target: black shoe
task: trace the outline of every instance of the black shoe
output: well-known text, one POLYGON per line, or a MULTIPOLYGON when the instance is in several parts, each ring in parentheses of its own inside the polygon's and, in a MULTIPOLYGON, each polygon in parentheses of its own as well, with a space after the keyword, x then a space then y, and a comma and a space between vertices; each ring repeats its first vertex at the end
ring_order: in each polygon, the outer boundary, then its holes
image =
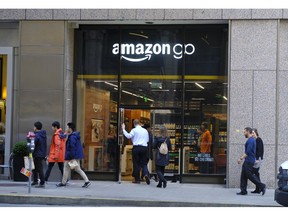
POLYGON ((159 184, 155 187, 161 188, 162 187, 162 183, 157 183, 159 184))
POLYGON ((167 181, 164 181, 163 184, 163 188, 166 188, 167 186, 167 181))
POLYGON ((38 184, 40 185, 36 185, 35 188, 45 188, 45 184, 38 184))
POLYGON ((140 181, 134 180, 135 181, 131 181, 133 182, 131 183, 140 184, 140 181))
POLYGON ((242 191, 238 193, 235 194, 240 195, 247 195, 247 192, 242 192, 242 191))
POLYGON ((262 192, 260 191, 255 189, 254 191, 251 191, 251 193, 260 194, 262 192))
POLYGON ((31 186, 38 185, 38 182, 33 182, 32 181, 31 186))
POLYGON ((55 185, 58 187, 63 187, 67 185, 65 184, 64 184, 61 182, 55 185))
POLYGON ((150 180, 148 176, 146 176, 148 175, 144 176, 147 186, 148 185, 150 184, 150 180))
POLYGON ((265 194, 266 190, 266 185, 262 188, 261 193, 262 191, 262 196, 265 194))
POLYGON ((81 187, 84 188, 88 188, 91 184, 90 180, 89 182, 85 182, 83 186, 81 187))

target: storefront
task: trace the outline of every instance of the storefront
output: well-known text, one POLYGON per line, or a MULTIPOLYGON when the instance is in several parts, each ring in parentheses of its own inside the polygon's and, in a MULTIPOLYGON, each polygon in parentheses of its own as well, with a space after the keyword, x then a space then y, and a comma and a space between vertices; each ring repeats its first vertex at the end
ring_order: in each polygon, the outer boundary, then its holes
MULTIPOLYGON (((124 139, 119 125, 124 122, 129 132, 132 128, 133 119, 139 119, 142 125, 150 125, 153 136, 157 136, 161 125, 166 126, 172 145, 170 162, 166 169, 167 177, 175 181, 188 182, 225 183, 226 176, 227 122, 228 62, 228 24, 199 24, 197 25, 109 25, 81 25, 75 31, 75 75, 74 104, 75 114, 74 118, 81 127, 85 153, 84 168, 94 179, 130 180, 132 171, 131 148, 131 141, 124 139), (207 150, 201 150, 202 131, 200 129, 201 122, 206 122, 212 140, 207 150)), ((154 162, 150 160, 149 167, 150 172, 155 173, 154 162)))
MULTIPOLYGON (((277 175, 280 164, 287 160, 287 125, 288 39, 288 16, 287 9, 133 9, 19 9, 11 10, 2 9, 0 13, 0 67, 2 86, 0 96, 1 121, 5 124, 5 146, 0 163, 7 164, 14 144, 19 141, 25 140, 27 132, 33 129, 33 122, 40 120, 47 132, 49 144, 52 136, 51 123, 57 119, 64 130, 67 122, 76 121, 76 127, 81 133, 85 155, 82 166, 91 179, 113 180, 131 180, 132 163, 131 158, 131 142, 124 139, 119 128, 120 123, 125 122, 129 131, 132 127, 132 119, 139 118, 143 124, 149 123, 154 136, 158 135, 159 125, 166 125, 173 144, 170 163, 167 167, 167 177, 178 182, 225 183, 227 187, 239 187, 241 165, 237 165, 237 160, 244 150, 245 139, 242 130, 248 126, 257 128, 265 146, 264 158, 265 162, 261 170, 261 180, 270 188, 277 188, 277 175), (199 129, 202 122, 207 122, 212 138, 210 152, 201 154, 199 147, 199 129)), ((58 181, 60 174, 56 168, 51 174, 51 180, 58 181)), ((8 178, 8 171, 1 169, 0 178, 8 178)), ((149 165, 150 172, 154 173, 153 160, 149 165)))

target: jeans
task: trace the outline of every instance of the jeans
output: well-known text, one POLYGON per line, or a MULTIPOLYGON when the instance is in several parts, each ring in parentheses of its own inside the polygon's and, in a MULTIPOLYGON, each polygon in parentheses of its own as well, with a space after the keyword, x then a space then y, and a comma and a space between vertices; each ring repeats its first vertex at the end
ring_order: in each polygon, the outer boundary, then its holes
POLYGON ((247 183, 248 179, 255 184, 257 188, 261 191, 265 186, 255 174, 254 172, 255 172, 253 167, 254 163, 244 162, 242 166, 240 188, 242 193, 247 193, 247 183))
POLYGON ((45 180, 43 168, 43 164, 42 163, 44 159, 44 157, 37 157, 33 158, 35 168, 36 169, 32 170, 33 176, 33 182, 36 183, 38 182, 38 176, 40 179, 40 184, 43 185, 45 184, 45 180))
MULTIPOLYGON (((56 162, 49 162, 48 167, 45 174, 45 181, 48 181, 48 179, 50 175, 52 169, 55 163, 56 162)), ((63 177, 63 170, 64 162, 57 162, 58 166, 59 169, 63 177)))
MULTIPOLYGON (((261 180, 260 181, 260 176, 259 172, 260 168, 254 168, 254 173, 259 180, 260 182, 261 180)), ((254 190, 259 191, 260 191, 260 189, 256 184, 256 189, 254 190)))

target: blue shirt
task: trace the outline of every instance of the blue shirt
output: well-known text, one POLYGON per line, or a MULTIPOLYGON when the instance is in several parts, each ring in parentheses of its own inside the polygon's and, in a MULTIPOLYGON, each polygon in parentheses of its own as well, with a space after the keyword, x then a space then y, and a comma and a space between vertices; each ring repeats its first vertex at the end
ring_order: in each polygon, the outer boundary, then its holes
POLYGON ((245 158, 245 162, 253 163, 254 165, 256 158, 256 143, 255 139, 251 136, 252 137, 248 138, 245 144, 245 154, 248 156, 245 158))

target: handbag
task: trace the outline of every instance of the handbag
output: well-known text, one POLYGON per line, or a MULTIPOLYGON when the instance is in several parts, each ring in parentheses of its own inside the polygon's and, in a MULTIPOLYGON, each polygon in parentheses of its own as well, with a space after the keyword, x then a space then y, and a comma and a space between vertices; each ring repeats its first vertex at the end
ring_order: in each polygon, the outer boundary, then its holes
POLYGON ((78 165, 78 164, 77 160, 73 159, 74 160, 70 160, 68 163, 68 164, 70 168, 71 169, 75 169, 78 165))
POLYGON ((166 155, 168 152, 168 147, 166 141, 167 139, 167 137, 163 143, 162 142, 159 148, 159 152, 163 155, 166 155))

